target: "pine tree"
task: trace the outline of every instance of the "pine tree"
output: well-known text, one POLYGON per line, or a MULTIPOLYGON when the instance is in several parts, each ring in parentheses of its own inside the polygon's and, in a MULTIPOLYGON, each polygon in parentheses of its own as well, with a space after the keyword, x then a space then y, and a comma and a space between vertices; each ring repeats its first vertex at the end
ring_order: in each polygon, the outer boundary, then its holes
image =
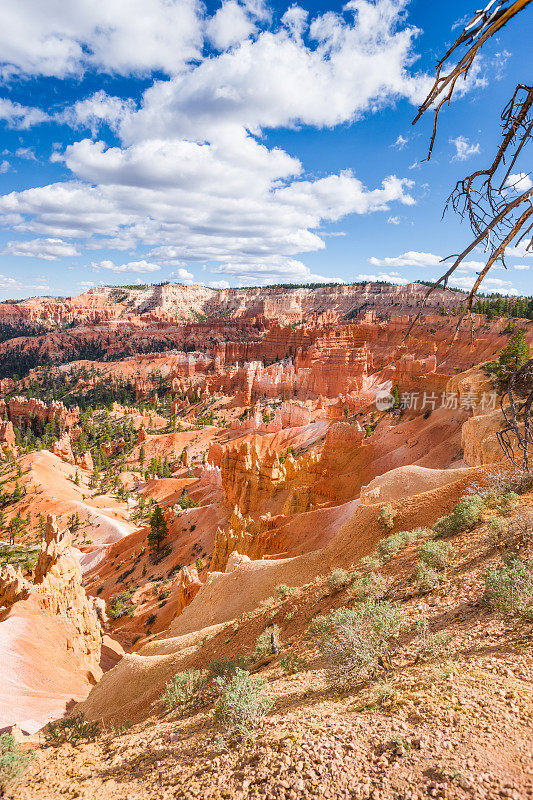
POLYGON ((501 384, 506 385, 511 374, 524 364, 530 357, 530 353, 524 331, 520 329, 513 334, 508 343, 501 352, 498 361, 497 376, 501 384))
POLYGON ((155 503, 153 510, 150 516, 150 532, 148 535, 148 544, 151 551, 160 549, 161 542, 165 539, 168 534, 168 526, 161 509, 159 505, 155 503))

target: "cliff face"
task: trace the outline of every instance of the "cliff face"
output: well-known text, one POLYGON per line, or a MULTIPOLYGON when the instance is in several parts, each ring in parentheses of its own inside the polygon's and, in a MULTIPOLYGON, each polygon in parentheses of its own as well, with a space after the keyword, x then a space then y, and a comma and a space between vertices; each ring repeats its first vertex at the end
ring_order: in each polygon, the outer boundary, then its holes
POLYGON ((222 487, 224 492, 224 501, 227 508, 237 507, 242 514, 247 514, 261 509, 266 501, 272 499, 281 491, 289 488, 292 483, 310 474, 314 470, 319 458, 313 452, 296 459, 289 454, 282 462, 277 454, 269 449, 260 450, 258 440, 242 442, 224 449, 220 462, 222 487))
POLYGON ((68 410, 62 402, 55 401, 47 405, 43 401, 33 398, 29 399, 22 397, 16 396, 10 398, 7 404, 4 400, 0 400, 0 417, 7 417, 11 423, 22 429, 32 426, 41 433, 47 423, 57 422, 62 432, 70 430, 79 420, 79 408, 68 410))
POLYGON ((101 676, 100 662, 102 633, 95 603, 88 598, 82 586, 81 570, 72 550, 70 533, 59 531, 54 516, 48 516, 46 534, 36 565, 33 580, 26 579, 9 565, 0 573, 0 638, 2 644, 2 687, 0 691, 0 727, 16 723, 29 733, 37 730, 49 719, 58 718, 71 698, 84 699, 90 688, 101 676))
MULTIPOLYGON (((396 313, 418 308, 426 288, 416 283, 405 286, 383 285, 368 283, 342 286, 330 286, 313 289, 304 287, 298 288, 268 287, 264 288, 212 290, 205 287, 174 284, 144 287, 137 289, 117 287, 96 287, 78 296, 61 298, 42 297, 4 305, 0 308, 0 321, 13 323, 40 323, 51 326, 89 323, 93 324, 142 315, 148 320, 192 322, 202 318, 243 318, 274 320, 286 325, 307 319, 313 323, 334 322, 348 315, 355 316, 370 306, 379 314, 393 309, 396 313)), ((428 312, 441 304, 449 308, 459 307, 463 297, 460 293, 449 290, 438 289, 429 299, 427 306, 428 312)))

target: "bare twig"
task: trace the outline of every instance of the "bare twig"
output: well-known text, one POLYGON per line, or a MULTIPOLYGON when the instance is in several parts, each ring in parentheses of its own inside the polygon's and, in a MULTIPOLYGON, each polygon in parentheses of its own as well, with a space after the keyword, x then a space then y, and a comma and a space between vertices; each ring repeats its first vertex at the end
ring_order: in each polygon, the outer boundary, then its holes
MULTIPOLYGON (((452 341, 454 341, 465 314, 469 315, 473 337, 471 309, 476 293, 490 269, 499 261, 505 266, 505 251, 510 246, 516 246, 530 236, 533 229, 533 189, 527 189, 519 194, 521 178, 509 183, 511 173, 533 134, 533 87, 519 83, 501 115, 502 139, 494 159, 488 168, 479 170, 459 181, 447 201, 444 211, 451 209, 462 219, 467 219, 474 235, 474 241, 459 254, 451 256, 443 260, 455 259, 450 267, 425 293, 419 311, 407 331, 405 339, 419 319, 430 295, 439 286, 447 287, 448 281, 470 252, 481 245, 488 254, 487 263, 478 273, 457 324, 452 341)), ((433 127, 427 159, 431 157, 436 135, 438 118, 443 105, 450 102, 460 77, 466 78, 469 70, 483 45, 514 17, 528 6, 533 0, 491 0, 485 8, 477 12, 458 38, 438 64, 435 82, 419 110, 413 124, 430 108, 434 108, 433 127), (465 45, 468 49, 454 66, 451 60, 465 45), (449 72, 442 74, 449 64, 449 72)), ((533 249, 533 237, 526 248, 533 249)))

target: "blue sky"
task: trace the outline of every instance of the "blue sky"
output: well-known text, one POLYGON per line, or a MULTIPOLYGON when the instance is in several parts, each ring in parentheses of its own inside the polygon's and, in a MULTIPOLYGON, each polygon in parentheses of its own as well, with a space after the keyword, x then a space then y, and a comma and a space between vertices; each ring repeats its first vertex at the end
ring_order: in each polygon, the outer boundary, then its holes
MULTIPOLYGON (((461 250, 469 241, 469 229, 450 214, 440 219, 445 199, 458 178, 490 162, 497 144, 500 112, 517 83, 526 81, 533 63, 528 35, 532 12, 525 11, 485 51, 452 105, 442 113, 432 161, 424 163, 432 118, 410 125, 431 81, 435 62, 460 32, 459 23, 472 15, 477 3, 386 0, 268 5, 262 0, 233 0, 204 4, 190 0, 3 0, 0 16, 0 202, 0 300, 43 294, 77 294, 94 285, 174 281, 218 287, 308 281, 381 279, 400 282, 435 278, 443 271, 438 259, 461 250)), ((521 250, 508 258, 508 269, 494 269, 482 289, 511 294, 533 293, 533 258, 521 250)), ((468 289, 484 257, 480 251, 457 274, 456 285, 468 289)), ((515 167, 530 182, 526 162, 515 167)))

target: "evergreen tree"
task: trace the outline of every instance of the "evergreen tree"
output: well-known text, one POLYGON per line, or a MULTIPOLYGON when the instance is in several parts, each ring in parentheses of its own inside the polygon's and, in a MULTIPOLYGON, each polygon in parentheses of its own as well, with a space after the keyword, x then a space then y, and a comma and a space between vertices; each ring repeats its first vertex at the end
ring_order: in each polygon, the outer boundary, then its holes
POLYGON ((150 516, 150 532, 148 535, 148 544, 151 551, 160 549, 161 542, 165 539, 168 534, 168 526, 161 509, 159 505, 155 503, 153 510, 150 516))
POLYGON ((511 374, 524 364, 530 357, 530 353, 524 331, 520 329, 513 334, 508 343, 501 352, 498 361, 497 376, 501 384, 505 387, 511 374))

